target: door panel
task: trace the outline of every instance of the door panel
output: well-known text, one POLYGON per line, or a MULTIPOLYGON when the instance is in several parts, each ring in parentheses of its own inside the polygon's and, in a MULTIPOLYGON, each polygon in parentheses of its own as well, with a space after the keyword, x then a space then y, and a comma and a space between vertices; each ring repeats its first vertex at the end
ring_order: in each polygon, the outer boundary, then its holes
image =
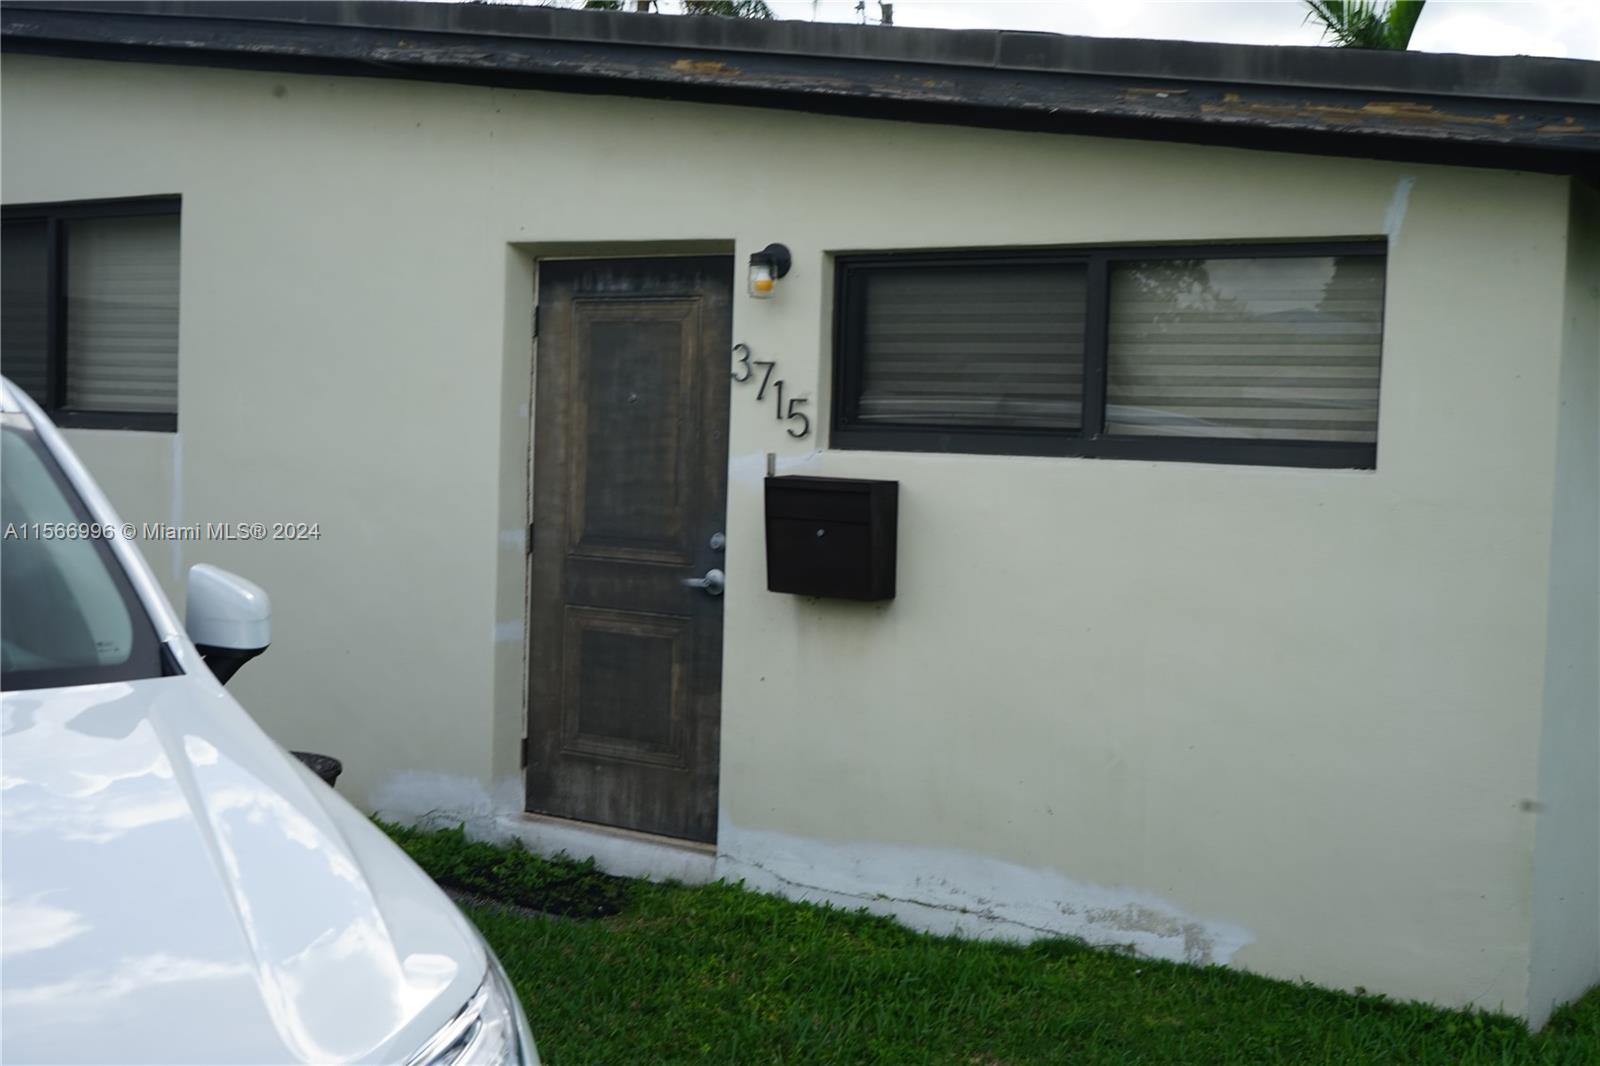
POLYGON ((537 812, 703 841, 715 840, 722 625, 722 599, 682 584, 723 563, 710 544, 725 518, 732 265, 726 258, 563 261, 541 265, 534 455, 528 805, 537 812))
POLYGON ((694 391, 699 379, 698 300, 666 299, 656 302, 580 299, 573 308, 578 400, 573 412, 582 423, 573 427, 579 442, 572 475, 572 503, 575 516, 570 528, 572 550, 595 558, 628 557, 687 564, 684 515, 693 485, 688 452, 679 436, 696 405, 694 391))
POLYGON ((563 682, 568 719, 563 730, 565 752, 584 752, 682 768, 688 766, 684 747, 688 673, 687 650, 692 638, 687 620, 631 612, 604 611, 571 606, 566 610, 567 630, 563 652, 567 674, 563 682))

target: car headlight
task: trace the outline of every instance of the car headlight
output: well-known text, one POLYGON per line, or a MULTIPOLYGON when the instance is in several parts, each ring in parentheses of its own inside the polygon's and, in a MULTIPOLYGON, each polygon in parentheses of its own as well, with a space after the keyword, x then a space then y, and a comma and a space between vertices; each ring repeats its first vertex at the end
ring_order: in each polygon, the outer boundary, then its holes
POLYGON ((464 1007, 408 1061, 407 1066, 539 1066, 539 1059, 522 1009, 509 980, 493 952, 485 941, 483 946, 488 962, 488 971, 482 983, 464 1007))

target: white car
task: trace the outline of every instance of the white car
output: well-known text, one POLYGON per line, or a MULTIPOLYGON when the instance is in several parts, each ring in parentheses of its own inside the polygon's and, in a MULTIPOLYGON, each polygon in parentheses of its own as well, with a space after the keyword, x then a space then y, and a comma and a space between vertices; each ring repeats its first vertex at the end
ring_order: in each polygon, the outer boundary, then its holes
POLYGON ((187 634, 108 502, 52 424, 25 395, 0 378, 0 799, 0 1059, 6 1063, 273 1063, 530 1064, 538 1061, 523 1013, 498 961, 468 920, 372 823, 264 734, 218 681, 269 642, 270 606, 259 588, 218 568, 197 566, 189 573, 187 634))

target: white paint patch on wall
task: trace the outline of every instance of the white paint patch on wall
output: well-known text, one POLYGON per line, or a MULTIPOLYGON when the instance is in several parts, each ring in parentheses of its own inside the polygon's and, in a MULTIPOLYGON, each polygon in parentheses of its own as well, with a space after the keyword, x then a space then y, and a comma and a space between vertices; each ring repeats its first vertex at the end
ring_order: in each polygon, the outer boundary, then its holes
POLYGON ((1415 176, 1405 176, 1397 179, 1392 197, 1384 217, 1384 231, 1388 238, 1391 249, 1398 243, 1415 182, 1415 176))
POLYGON ((1057 873, 956 850, 860 842, 838 843, 738 828, 724 815, 719 830, 717 877, 797 900, 866 909, 930 932, 1026 942, 1043 937, 1069 936, 1102 946, 1126 946, 1148 957, 1201 964, 1225 964, 1255 937, 1247 930, 1229 923, 1197 919, 1151 893, 1079 882, 1057 873))
POLYGON ((400 772, 385 778, 372 792, 375 817, 424 829, 464 827, 469 839, 506 843, 515 837, 539 854, 565 853, 580 859, 593 858, 601 869, 620 875, 698 882, 714 879, 741 881, 751 889, 801 901, 868 910, 935 934, 1027 942, 1043 937, 1070 936, 1098 945, 1127 947, 1153 958, 1223 966, 1255 938, 1249 931, 1229 923, 1199 919, 1148 892, 1083 883, 1057 873, 956 850, 860 842, 836 843, 737 827, 723 814, 715 860, 643 836, 524 816, 522 781, 504 777, 490 789, 471 777, 429 772, 400 772))
POLYGON ((413 771, 388 775, 372 792, 375 816, 387 821, 429 829, 464 828, 469 839, 505 844, 518 840, 533 853, 546 856, 565 855, 581 860, 593 859, 599 868, 613 875, 704 884, 714 877, 714 859, 710 849, 692 845, 681 846, 657 837, 563 820, 524 814, 524 790, 520 777, 503 777, 491 789, 469 776, 413 771))
POLYGON ((390 822, 425 828, 453 828, 463 825, 469 838, 504 843, 513 836, 503 825, 504 818, 520 814, 524 797, 522 781, 516 777, 504 777, 489 786, 470 776, 421 771, 401 771, 383 778, 371 791, 370 798, 374 816, 390 822))
MULTIPOLYGON (((766 476, 766 452, 754 452, 731 457, 729 463, 729 484, 741 484, 749 486, 758 486, 766 476)), ((801 455, 775 457, 775 473, 779 475, 788 474, 821 473, 822 452, 814 449, 801 455)))

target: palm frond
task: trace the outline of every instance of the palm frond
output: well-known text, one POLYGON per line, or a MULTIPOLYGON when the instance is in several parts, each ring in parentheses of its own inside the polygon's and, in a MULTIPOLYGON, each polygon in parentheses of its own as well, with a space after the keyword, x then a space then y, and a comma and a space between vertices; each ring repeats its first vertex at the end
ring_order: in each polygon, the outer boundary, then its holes
POLYGON ((1342 47, 1397 50, 1406 50, 1426 0, 1306 0, 1308 22, 1314 19, 1322 24, 1324 36, 1342 47))
POLYGON ((1402 50, 1407 48, 1424 7, 1426 0, 1394 0, 1386 16, 1389 43, 1388 48, 1402 50))

